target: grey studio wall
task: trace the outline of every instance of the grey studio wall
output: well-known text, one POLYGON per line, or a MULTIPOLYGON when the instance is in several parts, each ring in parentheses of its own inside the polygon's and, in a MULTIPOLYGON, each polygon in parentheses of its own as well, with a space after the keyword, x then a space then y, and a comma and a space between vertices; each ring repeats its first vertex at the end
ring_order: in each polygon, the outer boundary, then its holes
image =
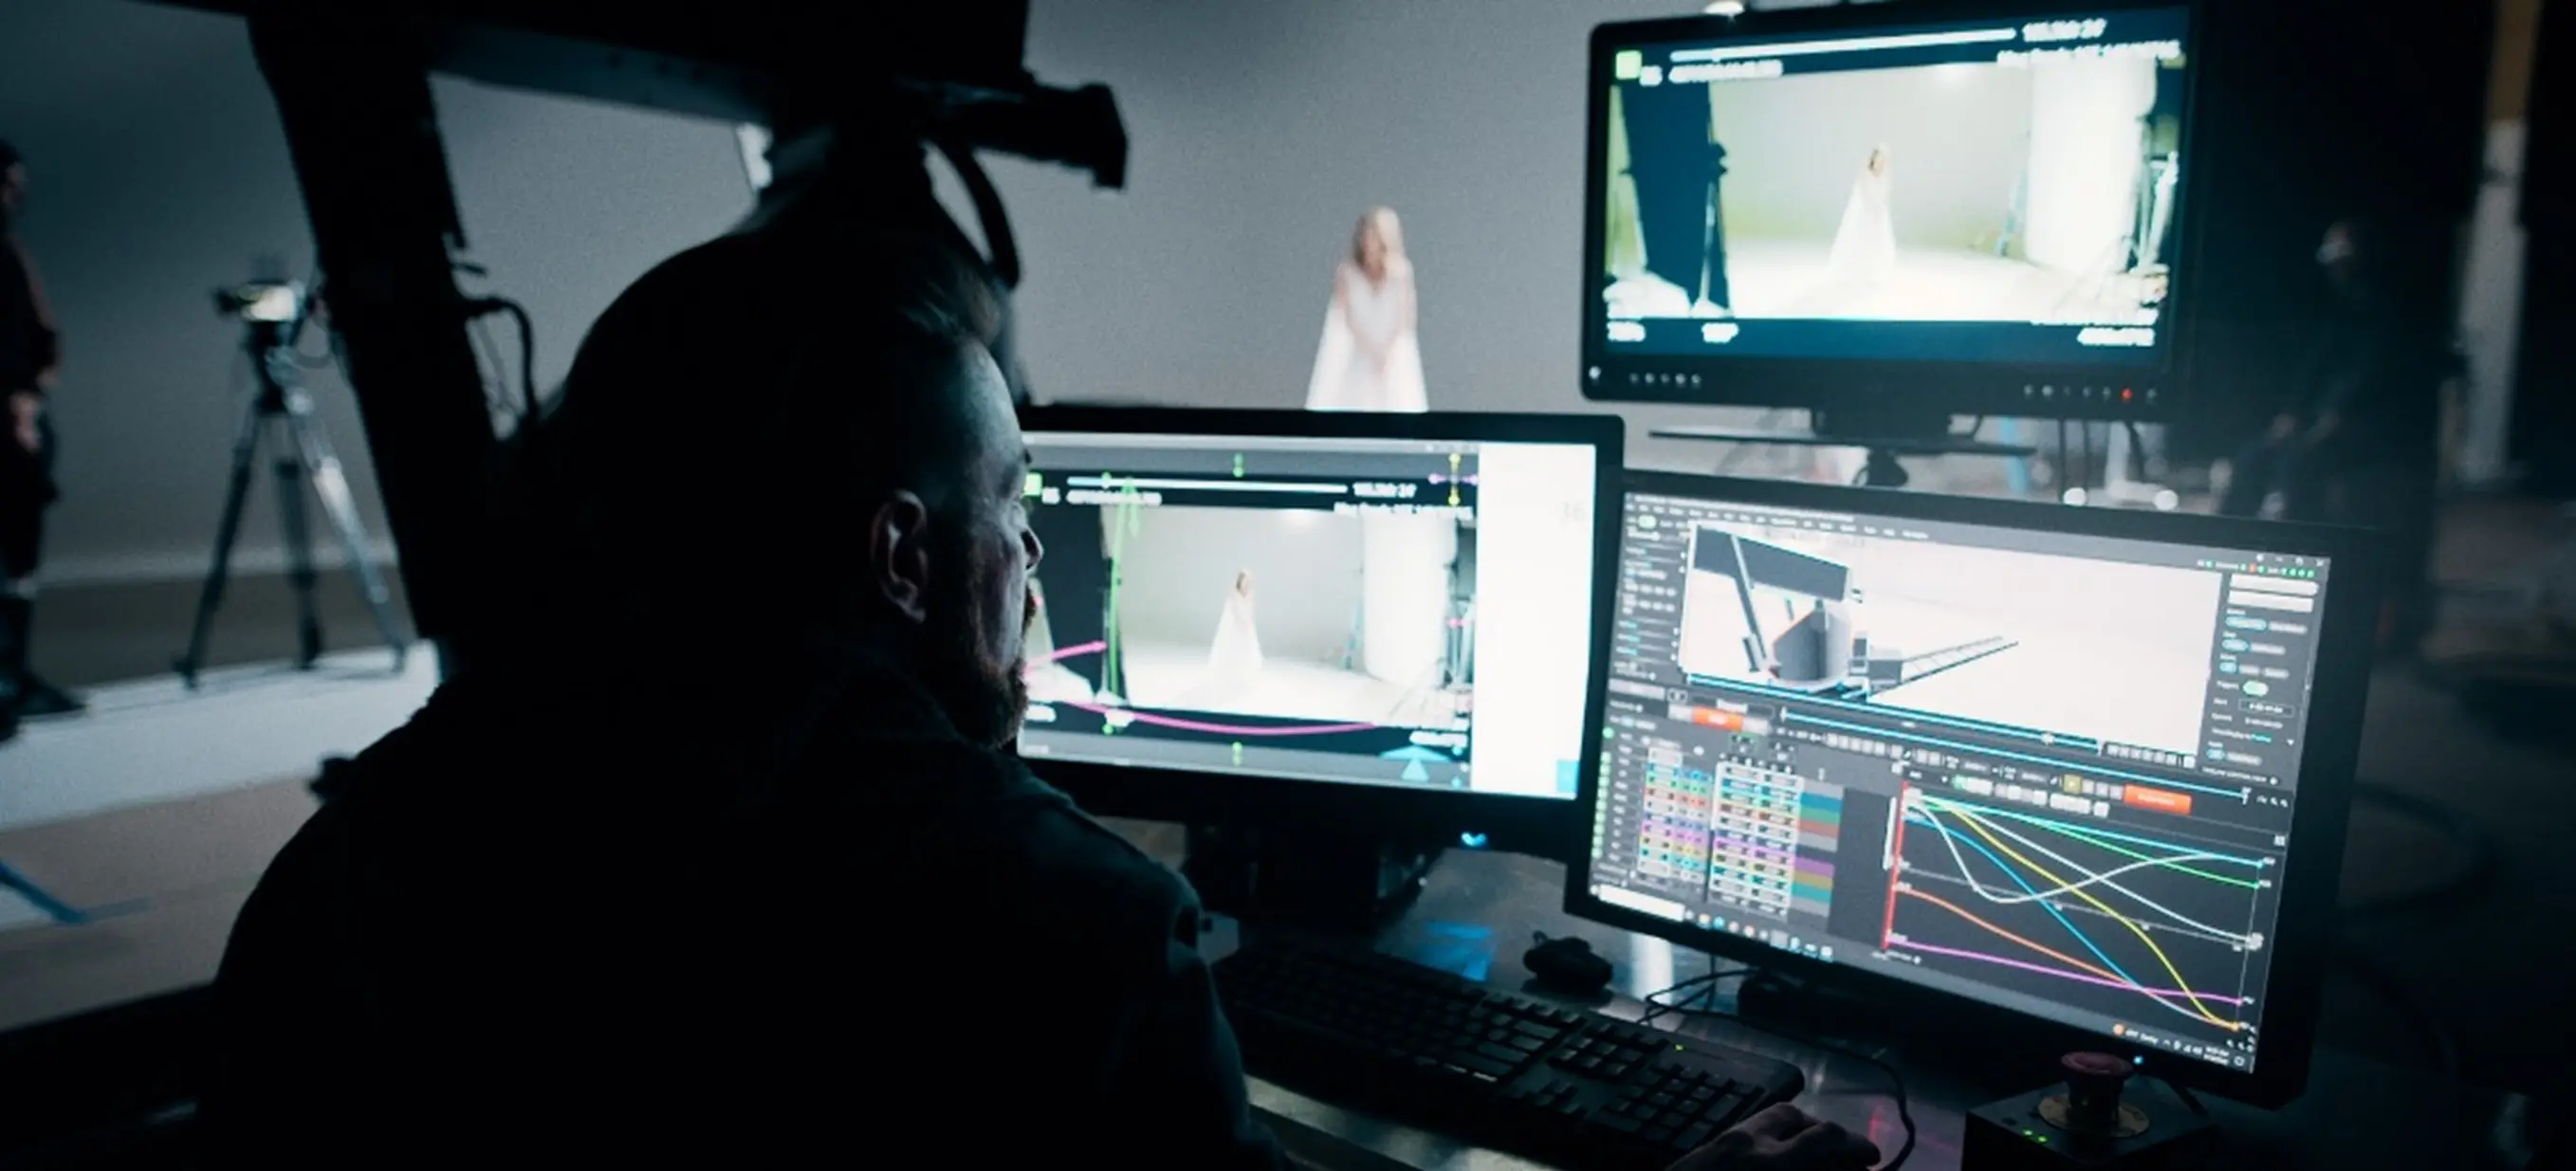
POLYGON ((1353 633, 1362 596, 1363 542, 1359 518, 1320 511, 1293 511, 1246 517, 1226 509, 1138 509, 1135 530, 1125 538, 1120 599, 1122 631, 1131 642, 1206 652, 1239 570, 1252 573, 1262 650, 1272 659, 1294 659, 1339 666, 1353 633))
MULTIPOLYGON (((1420 334, 1430 406, 1441 411, 1616 411, 1629 421, 1629 463, 1707 471, 1724 456, 1738 472, 1805 470, 1810 454, 1648 440, 1651 427, 1804 424, 1751 410, 1587 404, 1576 389, 1586 43, 1597 23, 1696 13, 1699 4, 1666 0, 1214 0, 1034 0, 1028 62, 1041 77, 1065 83, 1098 79, 1115 87, 1133 141, 1128 191, 1099 196, 1072 173, 1001 159, 988 163, 1007 201, 1030 271, 1019 298, 1034 387, 1041 396, 1241 407, 1300 407, 1315 358, 1333 271, 1363 210, 1380 203, 1397 209, 1420 282, 1420 334)), ((2002 484, 2001 461, 1937 461, 1916 469, 1917 484, 2002 484)), ((1816 7, 1814 0, 1756 0, 1755 8, 1816 7)))
MULTIPOLYGON (((1128 194, 1086 199, 1072 175, 1003 162, 994 167, 1028 254, 1027 341, 1042 394, 1248 406, 1302 406, 1334 270, 1364 209, 1380 203, 1397 209, 1421 287, 1420 337, 1434 409, 1583 410, 1575 375, 1586 40, 1601 21, 1684 14, 1696 5, 1615 0, 1456 0, 1175 3, 1036 0, 1030 62, 1042 77, 1104 80, 1115 86, 1135 144, 1128 194)), ((1707 411, 1629 410, 1634 440, 1656 423, 1736 421, 1707 411)))
MULTIPOLYGON (((192 578, 205 572, 233 440, 250 386, 238 324, 216 318, 210 291, 253 275, 254 258, 273 254, 296 276, 310 276, 312 240, 277 114, 238 19, 129 0, 13 0, 0 8, 0 133, 28 154, 34 189, 21 228, 65 335, 66 359, 54 413, 63 439, 64 500, 51 516, 48 576, 57 587, 96 581, 192 578)), ((491 276, 467 283, 522 300, 538 322, 539 383, 559 381, 583 331, 623 286, 670 252, 723 230, 752 204, 730 127, 440 80, 434 84, 470 254, 491 276)), ((306 376, 380 546, 388 542, 354 402, 327 362, 306 376)), ((244 525, 237 564, 251 573, 283 566, 265 475, 244 525)))
POLYGON ((1714 87, 1716 124, 1730 161, 1725 208, 1730 239, 1832 242, 1858 174, 1876 146, 1889 147, 1892 181, 1904 187, 1893 207, 1897 239, 1905 246, 1967 249, 1990 245, 2009 208, 2022 169, 2031 124, 2032 84, 2029 73, 1950 66, 1939 70, 1791 76, 1767 87, 1714 87))
MULTIPOLYGON (((1026 260, 1023 339, 1040 396, 1228 406, 1299 406, 1313 360, 1332 270, 1362 209, 1382 202, 1400 211, 1422 288, 1421 338, 1433 406, 1450 410, 1583 410, 1574 380, 1585 38, 1596 22, 1688 12, 1692 5, 1615 0, 1311 1, 1034 0, 1028 64, 1049 82, 1115 86, 1133 143, 1128 190, 1101 194, 1075 171, 990 158, 1026 260)), ((192 577, 202 573, 241 397, 225 388, 238 359, 238 326, 215 319, 206 294, 268 252, 305 271, 311 242, 275 112, 238 20, 131 0, 15 0, 0 9, 0 131, 31 155, 37 190, 23 229, 67 333, 62 401, 67 499, 53 516, 55 581, 192 577)), ((751 205, 730 127, 441 79, 435 88, 472 258, 492 271, 483 288, 523 300, 537 320, 541 384, 559 380, 583 331, 622 287, 662 257, 726 229, 751 205)), ((380 540, 384 534, 354 407, 327 366, 310 379, 380 540)), ((1706 467, 1716 449, 1645 445, 1645 428, 1666 422, 1744 423, 1744 412, 1631 409, 1632 462, 1706 467)), ((264 497, 242 542, 251 568, 280 564, 264 497)))

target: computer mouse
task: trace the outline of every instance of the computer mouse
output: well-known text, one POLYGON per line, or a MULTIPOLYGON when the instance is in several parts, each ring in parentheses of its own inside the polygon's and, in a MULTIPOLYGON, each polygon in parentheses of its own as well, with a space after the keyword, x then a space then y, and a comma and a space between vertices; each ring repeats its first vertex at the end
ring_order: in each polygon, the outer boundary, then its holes
POLYGON ((1525 953, 1523 963, 1541 985, 1562 992, 1579 995, 1598 992, 1609 984, 1613 974, 1610 962, 1592 951, 1587 941, 1578 938, 1562 937, 1550 939, 1542 937, 1542 941, 1525 953))

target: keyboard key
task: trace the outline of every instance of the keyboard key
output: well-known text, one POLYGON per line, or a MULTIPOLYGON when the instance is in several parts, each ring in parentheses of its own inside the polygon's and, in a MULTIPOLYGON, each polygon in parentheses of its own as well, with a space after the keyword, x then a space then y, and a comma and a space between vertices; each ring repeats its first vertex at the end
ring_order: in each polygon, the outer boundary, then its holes
POLYGON ((1408 1093, 1461 1106, 1409 1121, 1457 1131, 1458 1138, 1528 1158, 1555 1161, 1588 1140, 1617 1166, 1653 1171, 1752 1107, 1796 1093, 1797 1073, 1787 1065, 1706 1043, 1684 1049, 1667 1033, 1563 1008, 1441 972, 1336 944, 1263 940, 1217 964, 1213 974, 1224 1008, 1241 1036, 1245 1063, 1255 1075, 1328 1099, 1337 1090, 1408 1093), (1760 1085, 1738 1098, 1722 1069, 1760 1070, 1760 1085), (1513 1078, 1542 1060, 1552 1076, 1513 1078))

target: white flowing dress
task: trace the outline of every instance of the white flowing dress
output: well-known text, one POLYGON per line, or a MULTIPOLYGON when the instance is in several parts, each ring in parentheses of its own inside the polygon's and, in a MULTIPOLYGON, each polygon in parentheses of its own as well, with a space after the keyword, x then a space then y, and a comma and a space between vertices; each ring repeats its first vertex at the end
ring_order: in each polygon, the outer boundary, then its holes
POLYGON ((1407 320, 1415 292, 1411 266, 1399 262, 1382 283, 1372 283, 1353 262, 1343 261, 1335 276, 1340 293, 1330 304, 1307 397, 1309 410, 1420 413, 1429 410, 1417 334, 1407 320), (1382 368, 1371 354, 1391 345, 1392 351, 1382 368))

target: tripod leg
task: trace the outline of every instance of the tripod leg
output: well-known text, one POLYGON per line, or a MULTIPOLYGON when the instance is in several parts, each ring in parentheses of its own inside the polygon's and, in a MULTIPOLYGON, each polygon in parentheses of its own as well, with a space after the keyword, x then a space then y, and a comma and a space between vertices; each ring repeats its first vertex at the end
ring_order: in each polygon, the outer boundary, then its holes
POLYGON ((284 439, 274 461, 281 532, 289 562, 289 581, 296 600, 298 619, 298 669, 309 669, 317 663, 324 647, 315 593, 316 577, 305 510, 305 471, 292 448, 293 440, 291 434, 284 439))
POLYGON ((246 415, 236 439, 226 499, 222 509, 210 571, 202 587, 187 650, 175 665, 185 684, 193 689, 203 663, 212 620, 221 603, 229 571, 229 560, 252 482, 258 443, 264 417, 259 405, 255 401, 246 415))
POLYGON ((373 559, 364 526, 338 460, 311 412, 309 400, 298 394, 290 396, 289 419, 293 440, 315 492, 344 549, 353 574, 382 638, 394 654, 396 670, 400 670, 406 660, 408 641, 393 617, 388 586, 373 559))

